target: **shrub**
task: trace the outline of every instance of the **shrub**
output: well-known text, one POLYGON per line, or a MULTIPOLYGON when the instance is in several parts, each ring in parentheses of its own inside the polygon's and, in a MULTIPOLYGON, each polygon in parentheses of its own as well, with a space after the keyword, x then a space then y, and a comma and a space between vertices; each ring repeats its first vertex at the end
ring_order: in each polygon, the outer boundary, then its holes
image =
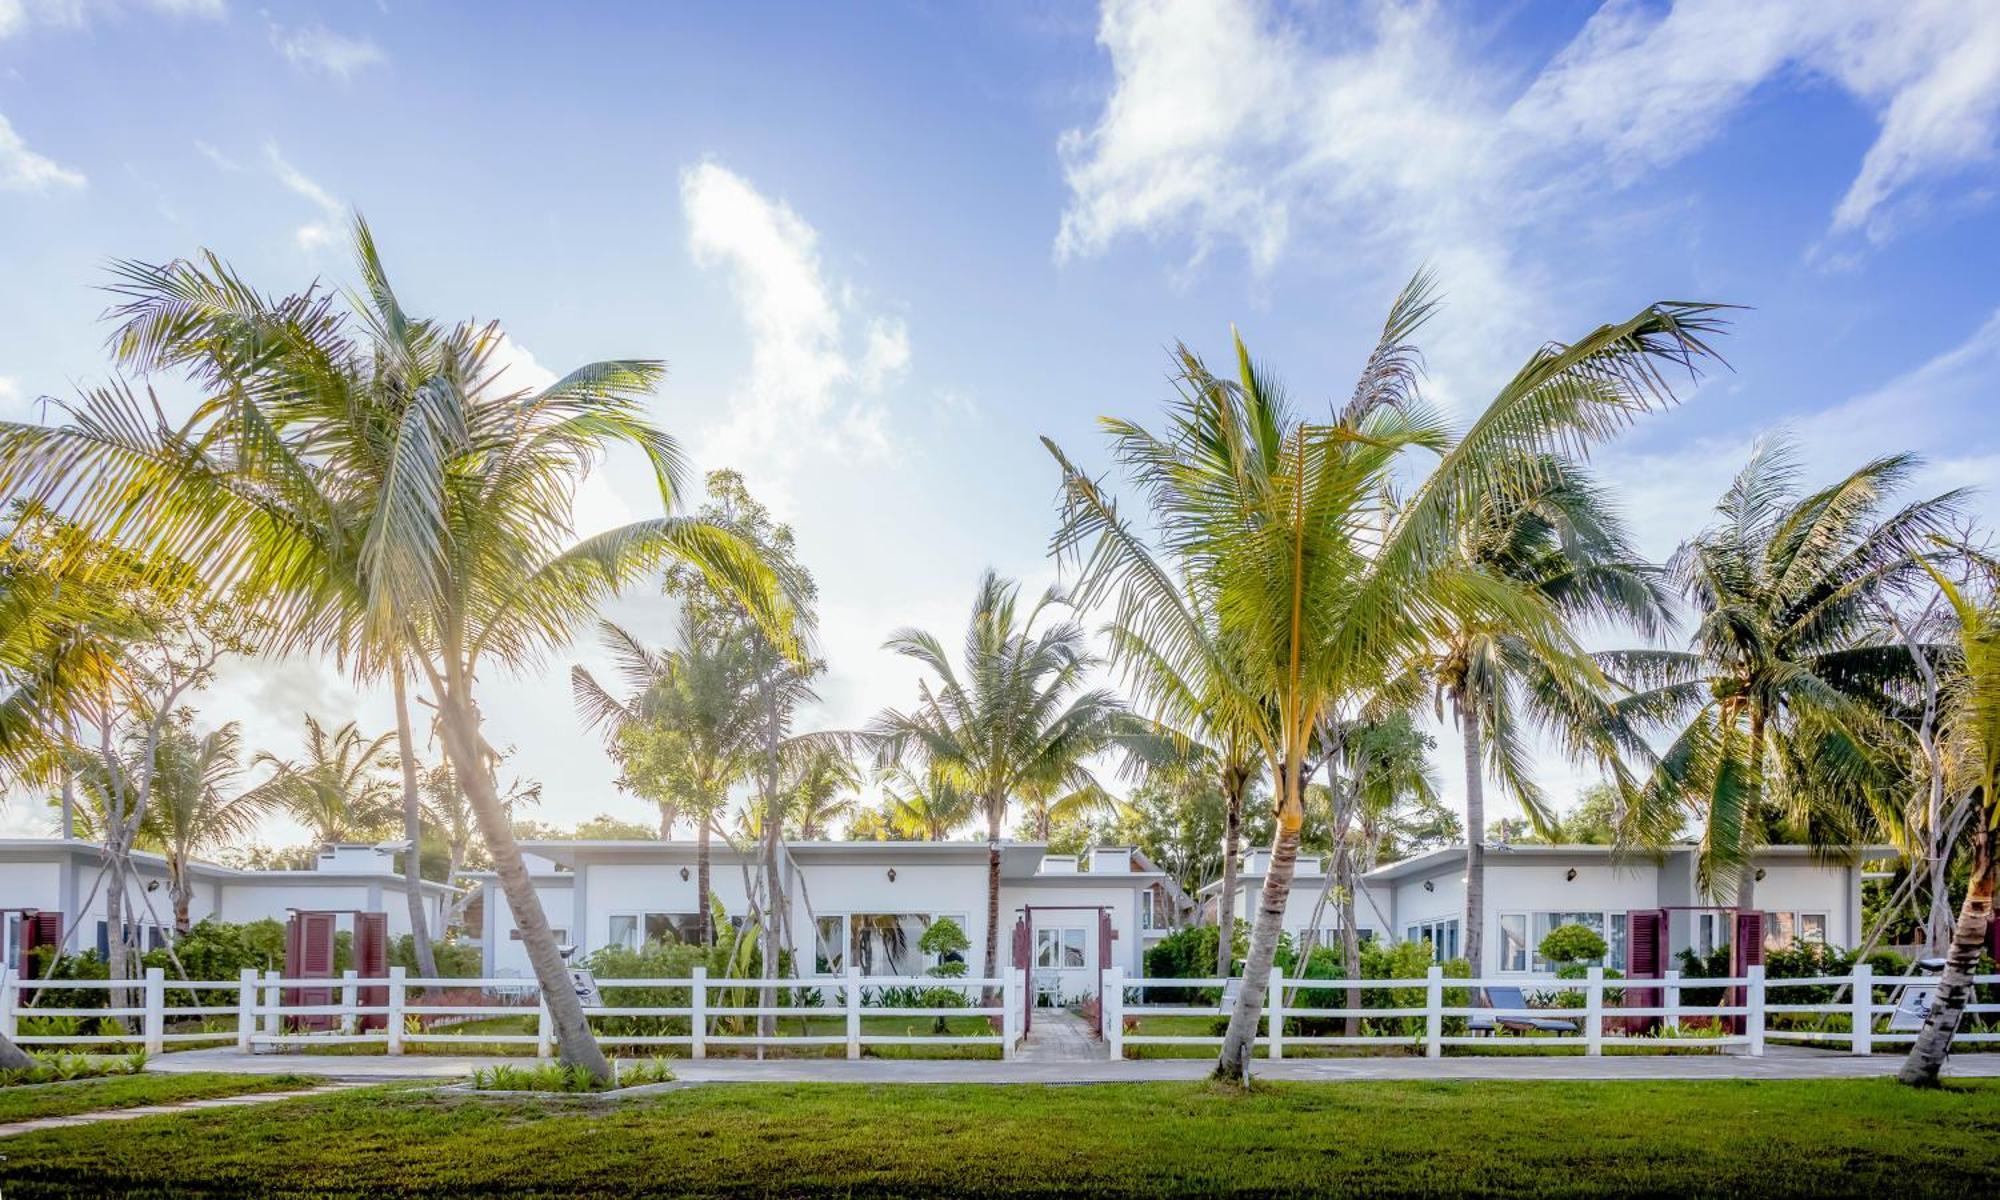
MULTIPOLYGON (((1555 927, 1542 941, 1538 949, 1544 959, 1559 968, 1567 966, 1586 966, 1601 963, 1608 953, 1607 943, 1600 934, 1586 926, 1573 923, 1555 927)), ((1566 976, 1573 979, 1582 976, 1566 976)))
POLYGON ((38 1051, 33 1053, 36 1063, 34 1067, 0 1072, 0 1086, 9 1086, 137 1074, 144 1071, 148 1056, 141 1050, 117 1058, 79 1053, 38 1051))
POLYGON ((663 1058, 655 1058, 631 1064, 613 1063, 613 1079, 607 1082, 596 1079, 583 1067, 565 1067, 556 1063, 542 1063, 531 1066, 503 1064, 475 1070, 470 1081, 474 1090, 590 1093, 671 1081, 676 1076, 663 1058))
MULTIPOLYGON (((1429 942, 1388 942, 1376 940, 1360 946, 1360 979, 1425 979, 1434 960, 1429 942)), ((1382 1009, 1425 1007, 1428 987, 1424 986, 1362 989, 1361 1007, 1382 1009)), ((1347 978, 1339 948, 1330 946, 1315 948, 1299 977, 1314 980, 1343 980, 1347 978)), ((1364 1018, 1361 1027, 1366 1035, 1397 1034, 1415 1037, 1424 1033, 1424 1017, 1364 1018)), ((1293 993, 1292 1006, 1304 1009, 1348 1007, 1345 988, 1307 988, 1293 993)), ((1296 1030, 1303 1036, 1335 1035, 1344 1031, 1344 1018, 1309 1017, 1296 1020, 1296 1030)), ((1472 969, 1466 959, 1451 959, 1441 964, 1446 978, 1470 978, 1472 969)), ((1468 1007, 1471 1003, 1469 988, 1445 988, 1444 1003, 1448 1007, 1468 1007)), ((1463 1018, 1446 1018, 1447 1032, 1456 1032, 1464 1023, 1463 1018)))
MULTIPOLYGON (((1144 953, 1144 972, 1148 978, 1213 978, 1219 931, 1216 926, 1204 925, 1183 928, 1168 935, 1144 953)), ((1179 1004, 1216 1003, 1220 997, 1220 988, 1145 988, 1146 1004, 1179 1004)), ((1240 975, 1250 936, 1250 923, 1238 918, 1233 927, 1231 975, 1240 975)), ((1290 933, 1280 934, 1275 964, 1289 972, 1295 967, 1295 953, 1290 933)))
MULTIPOLYGON (((479 948, 454 939, 433 940, 432 947, 439 978, 473 978, 480 976, 482 963, 479 948)), ((408 975, 420 975, 412 934, 405 934, 392 940, 387 957, 388 965, 403 967, 408 975)))

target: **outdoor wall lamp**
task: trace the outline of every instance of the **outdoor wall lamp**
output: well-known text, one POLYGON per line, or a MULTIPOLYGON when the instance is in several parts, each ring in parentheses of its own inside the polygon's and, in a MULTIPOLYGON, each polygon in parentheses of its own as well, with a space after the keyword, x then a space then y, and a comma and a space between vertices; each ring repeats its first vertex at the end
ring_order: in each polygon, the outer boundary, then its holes
POLYGON ((895 882, 897 875, 894 867, 887 870, 887 880, 891 883, 895 882))
POLYGON ((1565 876, 1566 881, 1573 882, 1578 878, 1578 870, 1573 867, 1568 869, 1565 876))
POLYGON ((684 882, 690 879, 690 868, 683 866, 679 872, 680 877, 684 882))
POLYGON ((1425 892, 1435 892, 1435 882, 1431 880, 1426 880, 1423 885, 1425 892))
POLYGON ((1765 879, 1766 873, 1764 869, 1759 868, 1754 871, 1754 880, 1760 882, 1765 879))

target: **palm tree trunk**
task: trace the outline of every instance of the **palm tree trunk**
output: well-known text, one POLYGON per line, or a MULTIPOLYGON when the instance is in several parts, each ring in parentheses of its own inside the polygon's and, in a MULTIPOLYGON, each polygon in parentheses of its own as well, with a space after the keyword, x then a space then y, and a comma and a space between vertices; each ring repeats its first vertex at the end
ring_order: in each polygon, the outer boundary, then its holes
POLYGON ((169 889, 173 908, 175 932, 177 937, 187 934, 191 927, 191 904, 192 888, 186 877, 184 863, 176 872, 169 889))
POLYGON ((1234 767, 1225 770, 1224 786, 1226 802, 1222 873, 1217 905, 1217 921, 1218 937, 1216 975, 1225 979, 1231 975, 1233 966, 1234 900, 1237 887, 1241 845, 1243 797, 1247 781, 1234 767))
MULTIPOLYGON (((1475 979, 1483 975, 1484 871, 1485 822, 1483 796, 1483 765, 1481 720, 1476 706, 1466 702, 1460 709, 1466 782, 1466 815, 1467 835, 1464 927, 1461 937, 1461 946, 1475 979)), ((1436 947, 1441 958, 1444 948, 1436 947)))
POLYGON ((415 757, 404 675, 400 661, 393 671, 393 692, 396 710, 398 746, 403 785, 405 841, 404 868, 405 890, 418 973, 425 978, 437 978, 438 972, 422 896, 420 855, 421 815, 415 757))
POLYGON ((659 836, 662 841, 670 841, 672 837, 672 830, 677 817, 677 807, 671 804, 663 802, 659 805, 660 815, 659 836))
POLYGON ((0 1034, 0 1070, 13 1071, 31 1069, 38 1065, 35 1059, 10 1039, 0 1034))
POLYGON ((704 817, 697 822, 697 901, 698 911, 697 934, 698 944, 705 948, 714 944, 714 931, 711 927, 711 891, 710 830, 708 820, 704 817))
POLYGON ((467 701, 455 699, 447 692, 439 696, 445 734, 445 748, 458 781, 470 801, 490 853, 496 875, 529 958, 556 1033, 559 1060, 566 1066, 583 1068, 596 1079, 609 1082, 613 1071, 592 1033, 517 844, 486 763, 480 755, 476 720, 467 701))
MULTIPOLYGON (((1343 973, 1349 981, 1359 981, 1361 975, 1356 896, 1357 878, 1353 849, 1348 839, 1344 836, 1336 851, 1336 882, 1340 890, 1339 904, 1343 973)), ((1351 982, 1346 991, 1345 1006, 1351 1010, 1360 1009, 1364 1003, 1360 986, 1351 982)), ((1351 1014, 1345 1021, 1345 1036, 1354 1037, 1360 1035, 1361 1017, 1351 1014)))
POLYGON ((1222 1082, 1247 1082, 1258 1027, 1264 1013, 1268 979, 1273 964, 1296 865, 1302 813, 1301 780, 1296 766, 1288 770, 1287 789, 1293 793, 1280 813, 1271 864, 1262 887, 1242 981, 1213 1076, 1222 1082))
POLYGON ((1995 877, 1991 830, 1982 811, 1977 828, 1972 833, 1972 866, 1967 893, 1956 922, 1942 978, 1929 1016, 1898 1075, 1899 1082, 1916 1086, 1937 1087, 1941 1070, 1973 989, 1972 979, 1994 915, 1995 877))
MULTIPOLYGON (((1005 804, 1004 796, 997 799, 988 797, 987 812, 989 827, 985 972, 989 978, 1003 977, 1003 970, 998 959, 1001 871, 1001 825, 1005 804)), ((984 990, 982 1006, 991 1007, 995 1002, 996 989, 989 985, 984 990)), ((1029 964, 1021 963, 1012 966, 1025 967, 1029 964)))

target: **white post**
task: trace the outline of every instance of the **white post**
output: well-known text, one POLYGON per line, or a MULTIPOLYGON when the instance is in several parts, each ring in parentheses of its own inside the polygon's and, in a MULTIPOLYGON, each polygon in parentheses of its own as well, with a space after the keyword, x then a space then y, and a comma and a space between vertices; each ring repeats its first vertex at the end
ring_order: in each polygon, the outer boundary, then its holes
POLYGON ((251 1053, 252 1039, 256 1029, 257 1001, 257 970, 247 967, 241 970, 239 977, 237 1032, 237 1052, 243 1054, 251 1053))
POLYGON ((861 989, 858 965, 848 964, 845 982, 845 1025, 847 1057, 852 1060, 861 1058, 861 989))
POLYGON ((404 1051, 406 987, 406 968, 399 965, 389 967, 389 976, 386 1025, 387 1042, 386 1051, 388 1055, 401 1055, 404 1051))
POLYGON ((1267 1006, 1266 1014, 1270 1040, 1268 1057, 1275 1060, 1283 1058, 1283 1006, 1284 974, 1281 967, 1273 965, 1268 981, 1267 1006))
POLYGON ((1019 1038, 1019 974, 1010 967, 1002 973, 1001 1001, 1003 1010, 1001 1027, 1003 1059, 1011 1060, 1015 1057, 1019 1038))
POLYGON ((0 1034, 12 1041, 17 1035, 17 1010, 19 994, 19 979, 11 969, 0 965, 0 1034))
POLYGON ((1434 964, 1429 967, 1426 992, 1426 1056, 1433 1059, 1440 1058, 1442 1053, 1443 989, 1443 973, 1441 964, 1434 964))
POLYGON ((707 967, 697 965, 693 969, 690 983, 691 1033, 690 1054, 693 1059, 704 1059, 706 1055, 707 995, 707 967))
POLYGON ((1669 1010, 1664 1019, 1664 1027, 1670 1036, 1678 1036, 1680 1029, 1680 971, 1672 969, 1663 971, 1663 1007, 1669 1010))
POLYGON ((144 983, 143 1047, 148 1056, 158 1056, 164 1050, 164 991, 164 969, 159 967, 148 967, 145 972, 144 983))
POLYGON ((1120 1061, 1123 1057, 1123 1035, 1122 971, 1115 965, 1103 971, 1100 1008, 1104 1039, 1107 1045, 1109 1061, 1120 1061))
POLYGON ((1586 1015, 1585 1024, 1586 1054, 1590 1056, 1601 1056, 1603 1049, 1604 1003, 1603 970, 1600 965, 1587 968, 1586 983, 1586 1015))
POLYGON ((342 1034, 353 1034, 358 1032, 358 1015, 355 1010, 358 1005, 358 972, 351 968, 342 973, 343 982, 340 992, 340 1004, 344 1011, 340 1015, 340 1030, 342 1034))
POLYGON ((282 995, 277 982, 283 977, 277 970, 267 970, 264 977, 265 982, 262 1006, 264 1010, 265 1030, 267 1035, 276 1036, 282 1032, 280 1007, 282 995))
POLYGON ((536 1054, 539 1059, 547 1059, 553 1056, 554 1044, 552 1018, 544 995, 538 984, 536 991, 537 999, 536 1030, 536 1054))
POLYGON ((1749 966, 1747 973, 1746 1005, 1748 1012, 1746 1019, 1749 1053, 1753 1056, 1763 1056, 1765 1044, 1765 969, 1763 963, 1749 966))
POLYGON ((1873 993, 1872 965, 1866 962, 1857 962, 1853 969, 1851 1007, 1851 1054, 1867 1055, 1872 1053, 1873 993))

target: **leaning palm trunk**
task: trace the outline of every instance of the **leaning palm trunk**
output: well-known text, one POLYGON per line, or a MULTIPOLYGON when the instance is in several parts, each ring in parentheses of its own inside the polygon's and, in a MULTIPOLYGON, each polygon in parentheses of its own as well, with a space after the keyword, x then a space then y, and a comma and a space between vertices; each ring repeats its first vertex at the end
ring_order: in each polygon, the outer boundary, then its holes
POLYGON ((487 765, 480 752, 476 720, 464 702, 441 697, 447 755, 472 807, 493 860, 494 869, 537 980, 542 999, 555 1029, 559 1059, 565 1066, 580 1067, 600 1081, 611 1081, 612 1069, 590 1031, 582 1006, 530 877, 487 765))
POLYGON ((1221 882, 1218 897, 1217 920, 1218 938, 1216 974, 1225 979, 1232 975, 1233 964, 1234 906, 1241 849, 1243 783, 1232 776, 1226 795, 1225 831, 1221 882))
MULTIPOLYGON (((1474 979, 1483 975, 1484 865, 1485 822, 1483 796, 1482 730, 1478 709, 1468 702, 1461 712, 1466 783, 1466 815, 1467 837, 1465 891, 1465 914, 1461 945, 1474 979)), ((1444 946, 1433 949, 1442 958, 1444 946)))
POLYGON ((711 903, 711 838, 710 821, 704 814, 697 822, 697 943, 705 948, 714 944, 716 931, 712 928, 711 903))
POLYGON ((1956 922, 1945 967, 1932 1009, 1898 1076, 1900 1082, 1916 1086, 1938 1086, 1940 1072, 1973 991, 1973 976, 1994 915, 1995 877, 1991 830, 1983 822, 1972 832, 1972 868, 1967 893, 1956 922))
POLYGON ((420 852, 422 813, 417 780, 416 765, 403 669, 399 663, 393 670, 393 690, 397 720, 398 752, 401 764, 404 798, 404 827, 406 846, 404 861, 405 889, 411 924, 413 945, 419 974, 426 978, 438 978, 438 972, 422 896, 420 852))
POLYGON ((1268 979, 1273 966, 1284 915, 1294 875, 1299 841, 1299 823, 1282 819, 1273 846, 1271 864, 1262 887, 1242 983, 1224 1037, 1224 1041, 1214 1075, 1219 1080, 1247 1082, 1259 1024, 1264 1014, 1268 979))

